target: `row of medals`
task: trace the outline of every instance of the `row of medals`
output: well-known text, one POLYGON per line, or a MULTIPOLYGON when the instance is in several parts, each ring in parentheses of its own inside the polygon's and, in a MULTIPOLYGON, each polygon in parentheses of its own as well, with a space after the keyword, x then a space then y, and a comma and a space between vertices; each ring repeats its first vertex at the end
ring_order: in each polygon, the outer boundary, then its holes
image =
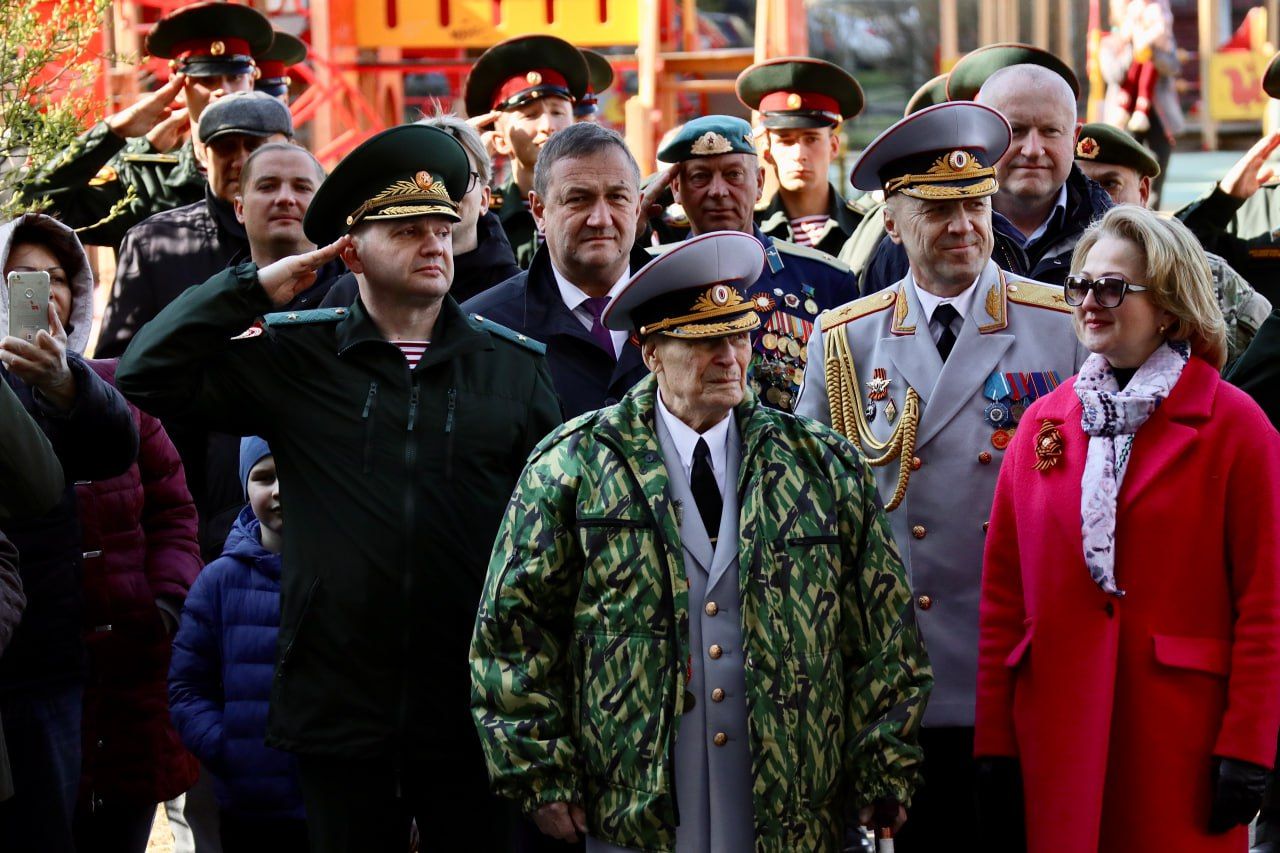
MULTIPOLYGON (((808 356, 806 342, 794 336, 770 330, 761 335, 759 342, 765 351, 753 366, 752 389, 773 405, 785 411, 793 410, 798 390, 803 382, 804 371, 808 356)), ((800 306, 800 298, 794 294, 782 294, 779 289, 776 293, 788 307, 794 309, 800 306)), ((819 312, 819 306, 813 298, 806 298, 803 303, 803 309, 812 316, 819 312)))
MULTIPOLYGON (((1026 403, 1020 401, 1014 402, 1008 396, 997 400, 993 400, 984 407, 983 420, 994 429, 990 440, 993 447, 1000 451, 1007 448, 1027 407, 1026 403)), ((869 424, 877 417, 877 401, 887 400, 884 409, 885 419, 890 425, 895 421, 898 413, 894 401, 888 398, 889 381, 885 371, 877 369, 873 377, 865 383, 868 393, 868 401, 864 408, 864 417, 869 424)))

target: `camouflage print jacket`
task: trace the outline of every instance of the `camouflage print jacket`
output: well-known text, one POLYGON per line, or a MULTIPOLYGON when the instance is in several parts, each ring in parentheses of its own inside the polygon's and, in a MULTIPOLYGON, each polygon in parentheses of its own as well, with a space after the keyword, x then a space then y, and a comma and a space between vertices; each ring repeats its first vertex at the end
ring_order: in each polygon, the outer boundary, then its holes
MULTIPOLYGON (((473 708, 495 790, 530 810, 558 800, 585 804, 589 834, 617 845, 651 851, 673 850, 678 813, 672 788, 675 733, 684 708, 689 649, 689 600, 677 520, 654 424, 656 382, 649 376, 616 406, 582 415, 548 436, 532 454, 506 512, 492 555, 472 646, 473 708)), ((739 557, 757 851, 839 851, 844 819, 854 807, 885 795, 909 802, 922 758, 915 739, 933 677, 913 617, 910 593, 868 468, 853 446, 819 423, 771 410, 751 396, 734 411, 741 435, 739 557)))

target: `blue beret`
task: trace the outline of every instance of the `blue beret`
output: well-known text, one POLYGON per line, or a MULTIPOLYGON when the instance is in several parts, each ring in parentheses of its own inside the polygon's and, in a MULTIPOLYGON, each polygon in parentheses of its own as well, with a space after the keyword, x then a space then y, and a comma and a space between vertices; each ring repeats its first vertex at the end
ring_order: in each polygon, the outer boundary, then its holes
POLYGON ((665 163, 677 163, 700 157, 711 156, 733 153, 757 154, 752 142, 751 126, 744 119, 724 115, 711 115, 697 118, 683 125, 657 153, 657 159, 665 163))

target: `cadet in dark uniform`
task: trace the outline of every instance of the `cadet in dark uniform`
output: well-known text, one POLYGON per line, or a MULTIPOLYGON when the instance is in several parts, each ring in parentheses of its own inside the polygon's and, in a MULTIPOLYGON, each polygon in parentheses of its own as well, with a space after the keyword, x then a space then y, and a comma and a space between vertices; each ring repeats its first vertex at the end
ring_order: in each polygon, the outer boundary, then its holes
POLYGON ((614 80, 614 73, 610 62, 604 55, 592 50, 582 49, 581 52, 588 66, 589 82, 586 93, 574 105, 573 110, 575 121, 598 121, 599 110, 598 96, 609 88, 614 80))
POLYGON ((181 75, 155 93, 96 124, 25 182, 24 193, 28 198, 47 198, 53 207, 46 211, 77 230, 82 243, 118 247, 127 229, 154 214, 198 201, 204 196, 205 178, 191 139, 170 151, 169 136, 175 142, 183 136, 182 124, 188 124, 194 138, 199 118, 213 91, 249 91, 253 87, 254 55, 268 50, 275 35, 267 18, 247 6, 220 1, 187 6, 158 21, 146 40, 149 55, 171 60, 171 69, 181 75), (189 123, 170 115, 169 107, 180 86, 185 93, 189 123))
POLYGON ((289 73, 290 68, 303 62, 309 53, 306 44, 296 37, 287 33, 276 31, 271 47, 261 54, 255 56, 257 68, 255 73, 254 90, 264 92, 277 98, 288 106, 290 94, 290 87, 293 81, 289 73))
POLYGON ((863 91, 855 79, 844 70, 828 62, 812 58, 786 57, 752 65, 739 75, 736 85, 737 97, 748 108, 759 113, 764 134, 762 160, 774 173, 779 187, 767 204, 756 209, 756 221, 762 233, 836 256, 863 217, 864 209, 856 202, 846 201, 828 180, 831 162, 839 150, 841 123, 857 116, 865 105, 863 91))
POLYGON ((658 152, 658 160, 679 165, 672 179, 671 189, 688 217, 693 235, 722 230, 739 231, 754 235, 765 249, 767 264, 763 274, 748 291, 763 324, 752 335, 751 387, 768 405, 791 412, 804 374, 807 341, 818 313, 856 297, 856 281, 850 269, 827 254, 764 235, 754 224, 753 211, 761 196, 764 174, 751 142, 751 125, 736 117, 713 115, 691 120, 658 152))
POLYGON ((534 168, 540 148, 553 133, 573 124, 573 105, 587 93, 589 75, 587 63, 580 51, 569 43, 553 36, 538 35, 513 38, 486 50, 475 63, 465 85, 464 99, 468 115, 474 118, 496 111, 493 141, 496 152, 510 159, 512 174, 509 183, 493 192, 492 202, 521 268, 528 268, 540 240, 528 203, 528 194, 533 186, 534 168))
MULTIPOLYGON (((1277 170, 1268 159, 1280 144, 1280 131, 1273 131, 1253 146, 1206 195, 1178 211, 1175 215, 1190 228, 1205 249, 1220 255, 1273 304, 1280 304, 1280 209, 1280 185, 1271 183, 1277 170)), ((1270 61, 1263 78, 1263 90, 1272 98, 1280 98, 1280 53, 1270 61)))
POLYGON ((416 817, 425 850, 508 850, 506 807, 489 793, 478 737, 469 713, 468 650, 488 558, 502 515, 528 453, 560 418, 541 346, 505 328, 465 316, 447 293, 452 273, 450 230, 472 169, 461 145, 442 129, 407 124, 378 134, 349 154, 319 189, 304 219, 307 238, 325 248, 259 268, 244 263, 190 289, 142 331, 119 366, 118 381, 124 393, 159 416, 188 411, 221 430, 270 436, 290 517, 282 585, 279 665, 273 685, 268 744, 296 753, 313 853, 405 850, 416 817), (317 269, 340 255, 359 278, 360 298, 351 306, 262 316, 308 286, 317 269))

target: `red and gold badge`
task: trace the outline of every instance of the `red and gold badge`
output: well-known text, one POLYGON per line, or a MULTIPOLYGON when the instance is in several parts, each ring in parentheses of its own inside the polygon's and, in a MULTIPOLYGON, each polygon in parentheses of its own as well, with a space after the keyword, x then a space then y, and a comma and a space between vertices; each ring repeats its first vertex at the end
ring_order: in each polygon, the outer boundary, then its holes
POLYGON ((1035 452, 1037 460, 1034 464, 1034 469, 1043 472, 1053 468, 1060 462, 1064 446, 1063 437, 1054 422, 1048 419, 1044 419, 1037 433, 1035 443, 1035 452))

